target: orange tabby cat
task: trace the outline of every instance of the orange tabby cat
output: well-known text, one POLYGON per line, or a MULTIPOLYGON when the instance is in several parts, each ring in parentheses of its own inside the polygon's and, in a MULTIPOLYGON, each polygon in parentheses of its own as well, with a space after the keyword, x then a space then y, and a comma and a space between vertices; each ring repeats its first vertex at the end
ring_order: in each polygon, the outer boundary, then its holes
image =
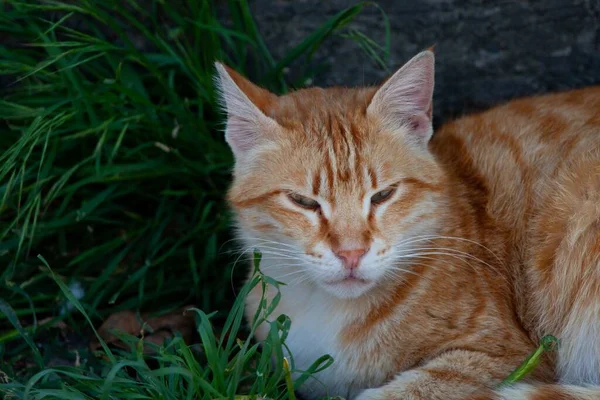
MULTIPOLYGON (((259 248, 263 254, 262 272, 286 283, 275 316, 284 313, 293 320, 288 342, 297 369, 305 369, 320 355, 330 353, 336 362, 299 389, 306 398, 337 394, 352 399, 600 399, 600 115, 600 87, 519 100, 445 125, 432 137, 431 115, 434 78, 434 53, 421 52, 378 88, 309 88, 278 96, 254 85, 229 68, 217 63, 219 85, 227 115, 226 139, 235 154, 234 181, 228 196, 237 216, 240 238, 248 248, 259 248), (525 359, 546 333, 560 337, 561 343, 523 383, 496 389, 498 383, 525 359)), ((248 298, 248 315, 254 315, 261 294, 257 291, 248 298)), ((264 338, 267 326, 257 334, 264 338)))

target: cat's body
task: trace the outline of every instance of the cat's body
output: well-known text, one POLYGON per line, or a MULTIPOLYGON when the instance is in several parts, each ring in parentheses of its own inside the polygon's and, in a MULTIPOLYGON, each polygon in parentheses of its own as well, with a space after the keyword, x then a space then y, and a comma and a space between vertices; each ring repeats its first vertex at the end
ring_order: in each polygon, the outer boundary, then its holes
MULTIPOLYGON (((429 142, 433 74, 433 56, 427 51, 414 59, 379 88, 354 89, 307 89, 280 98, 256 87, 233 72, 220 69, 221 84, 228 113, 228 140, 236 155, 235 181, 229 197, 237 212, 242 242, 263 252, 262 271, 286 283, 275 316, 284 313, 293 320, 288 342, 298 369, 305 369, 322 354, 332 354, 335 363, 302 386, 300 392, 310 399, 328 394, 360 399, 561 399, 600 399, 600 388, 550 385, 556 381, 580 385, 600 384, 600 87, 518 101, 444 125, 429 142), (546 333, 558 336, 563 342, 553 357, 546 357, 530 379, 544 386, 515 386, 495 392, 491 389, 524 360, 546 333)), ((248 297, 249 316, 254 314, 260 294, 257 290, 248 297)))

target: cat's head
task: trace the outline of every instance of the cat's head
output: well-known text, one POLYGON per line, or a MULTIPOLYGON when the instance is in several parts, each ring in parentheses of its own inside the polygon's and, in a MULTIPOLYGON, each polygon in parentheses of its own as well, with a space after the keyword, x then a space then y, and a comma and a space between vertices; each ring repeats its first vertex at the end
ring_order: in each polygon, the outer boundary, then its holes
POLYGON ((309 88, 278 96, 258 87, 227 67, 217 63, 217 80, 223 106, 227 114, 226 139, 235 156, 234 179, 228 196, 236 214, 240 235, 248 249, 255 247, 263 251, 263 272, 290 284, 310 282, 340 298, 357 298, 383 280, 401 278, 411 249, 420 239, 437 231, 443 174, 427 148, 432 134, 431 114, 434 79, 434 57, 432 52, 426 51, 417 55, 380 86, 371 88, 309 88))

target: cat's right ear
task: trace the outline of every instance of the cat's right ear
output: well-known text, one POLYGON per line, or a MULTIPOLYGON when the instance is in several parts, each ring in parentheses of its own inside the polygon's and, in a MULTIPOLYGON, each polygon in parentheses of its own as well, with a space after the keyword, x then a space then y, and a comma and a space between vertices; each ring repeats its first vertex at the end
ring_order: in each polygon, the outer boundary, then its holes
POLYGON ((434 85, 434 54, 430 49, 420 53, 414 57, 388 79, 377 91, 373 97, 367 109, 367 113, 377 116, 390 131, 402 132, 408 141, 424 148, 432 135, 432 100, 434 85))
POLYGON ((217 61, 215 65, 217 73, 215 78, 222 108, 226 111, 227 117, 225 138, 232 150, 237 162, 248 159, 254 149, 261 145, 274 130, 278 128, 277 122, 265 114, 264 110, 268 109, 276 101, 277 96, 264 89, 257 86, 232 69, 217 61))

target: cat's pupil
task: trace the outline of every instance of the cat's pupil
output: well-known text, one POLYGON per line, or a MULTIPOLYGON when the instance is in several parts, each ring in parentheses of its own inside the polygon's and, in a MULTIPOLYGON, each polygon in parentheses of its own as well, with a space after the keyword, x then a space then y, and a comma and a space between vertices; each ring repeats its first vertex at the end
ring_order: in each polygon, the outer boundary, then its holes
POLYGON ((387 189, 377 193, 371 197, 371 203, 374 204, 379 204, 388 199, 391 195, 393 193, 393 189, 387 189))
POLYGON ((305 196, 300 195, 295 193, 290 193, 288 196, 294 203, 302 207, 307 209, 316 210, 320 208, 320 206, 318 202, 305 196))

